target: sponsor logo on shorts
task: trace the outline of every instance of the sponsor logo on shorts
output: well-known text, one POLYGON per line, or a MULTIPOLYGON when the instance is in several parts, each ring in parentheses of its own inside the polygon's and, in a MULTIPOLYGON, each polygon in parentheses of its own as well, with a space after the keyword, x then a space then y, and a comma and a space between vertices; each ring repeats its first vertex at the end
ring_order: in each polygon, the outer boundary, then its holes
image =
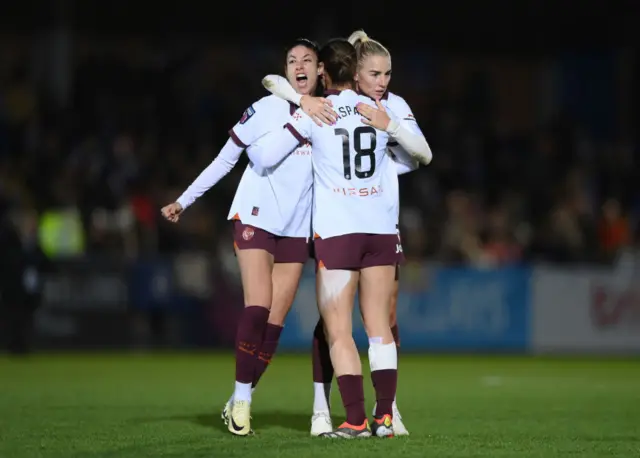
POLYGON ((396 254, 402 253, 403 251, 402 245, 400 244, 396 244, 396 254))
POLYGON ((255 232, 253 228, 251 227, 247 227, 243 230, 242 237, 245 241, 247 241, 251 240, 254 236, 255 232))

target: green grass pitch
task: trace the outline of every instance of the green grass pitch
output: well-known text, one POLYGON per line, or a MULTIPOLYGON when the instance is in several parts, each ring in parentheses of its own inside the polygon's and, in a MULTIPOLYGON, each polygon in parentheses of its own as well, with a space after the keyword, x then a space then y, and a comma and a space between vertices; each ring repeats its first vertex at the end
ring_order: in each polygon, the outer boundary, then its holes
MULTIPOLYGON (((40 355, 21 360, 0 356, 0 458, 45 457, 49 458, 236 457, 364 457, 379 456, 406 457, 640 457, 640 363, 636 360, 549 359, 551 358, 401 355, 398 402, 411 436, 406 438, 335 441, 308 437, 312 392, 310 361, 307 355, 277 355, 254 396, 252 415, 256 436, 245 438, 232 437, 221 424, 218 414, 233 385, 233 361, 231 355, 222 354, 86 355, 40 355)), ((344 413, 336 389, 332 395, 336 423, 344 413)), ((374 400, 366 372, 368 411, 374 400)))

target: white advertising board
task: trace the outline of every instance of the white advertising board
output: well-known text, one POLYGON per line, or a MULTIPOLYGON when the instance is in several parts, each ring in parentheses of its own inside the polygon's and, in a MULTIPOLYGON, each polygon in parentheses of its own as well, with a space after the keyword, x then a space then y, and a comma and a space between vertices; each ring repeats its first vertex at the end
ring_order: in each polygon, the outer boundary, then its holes
POLYGON ((539 267, 534 270, 532 281, 532 336, 531 345, 534 352, 550 353, 555 352, 565 353, 576 352, 609 354, 640 353, 640 278, 636 269, 622 269, 608 270, 590 269, 568 270, 555 268, 539 267))

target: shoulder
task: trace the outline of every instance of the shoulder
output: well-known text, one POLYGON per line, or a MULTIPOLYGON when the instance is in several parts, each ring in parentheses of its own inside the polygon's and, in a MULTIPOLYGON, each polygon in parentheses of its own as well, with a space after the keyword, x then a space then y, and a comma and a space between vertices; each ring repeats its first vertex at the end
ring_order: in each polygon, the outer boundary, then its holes
POLYGON ((405 99, 399 95, 396 94, 391 92, 388 92, 387 99, 387 105, 392 109, 394 108, 407 107, 409 106, 405 99))
POLYGON ((259 109, 264 110, 289 110, 289 102, 282 99, 276 96, 271 94, 260 99, 252 104, 255 110, 259 109))
POLYGON ((386 108, 392 113, 398 117, 404 120, 409 121, 415 121, 415 118, 413 114, 412 110, 409 105, 404 98, 396 94, 389 92, 387 99, 386 108))
POLYGON ((273 95, 269 95, 258 100, 253 103, 244 111, 238 124, 243 125, 245 124, 253 126, 269 125, 275 116, 281 116, 283 117, 290 114, 289 107, 289 103, 273 95), (250 123, 247 122, 251 119, 250 123))
POLYGON ((375 100, 365 95, 361 94, 355 94, 353 97, 357 104, 358 103, 362 103, 373 106, 375 107, 376 105, 375 100))

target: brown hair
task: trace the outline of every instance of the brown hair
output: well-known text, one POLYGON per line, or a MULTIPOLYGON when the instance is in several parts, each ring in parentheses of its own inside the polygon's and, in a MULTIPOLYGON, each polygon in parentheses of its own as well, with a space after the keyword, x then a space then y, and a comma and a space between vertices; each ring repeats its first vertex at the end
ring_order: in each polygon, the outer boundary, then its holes
POLYGON ((331 40, 322 47, 319 53, 319 59, 324 65, 324 70, 329 76, 333 84, 340 84, 353 83, 356 71, 358 59, 356 49, 350 44, 348 40, 338 38, 331 40))

